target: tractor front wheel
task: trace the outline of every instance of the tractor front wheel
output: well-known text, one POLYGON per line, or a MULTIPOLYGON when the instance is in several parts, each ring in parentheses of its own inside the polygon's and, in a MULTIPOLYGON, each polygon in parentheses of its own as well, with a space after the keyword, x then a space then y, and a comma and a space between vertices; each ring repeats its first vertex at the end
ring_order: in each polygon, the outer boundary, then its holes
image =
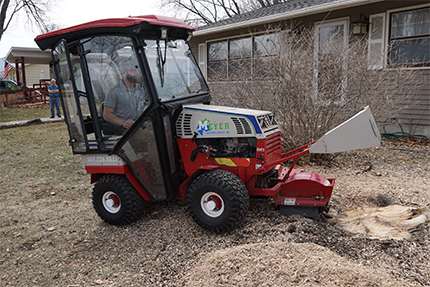
POLYGON ((105 175, 99 179, 95 185, 93 190, 92 197, 93 205, 99 217, 109 224, 116 225, 125 225, 135 221, 142 215, 144 208, 144 200, 142 197, 124 175, 105 175))
POLYGON ((227 171, 221 170, 214 170, 199 176, 191 185, 188 191, 187 198, 187 204, 191 215, 196 223, 205 229, 218 233, 222 233, 227 231, 233 227, 235 223, 244 218, 249 208, 249 197, 247 189, 241 180, 233 174, 227 171))

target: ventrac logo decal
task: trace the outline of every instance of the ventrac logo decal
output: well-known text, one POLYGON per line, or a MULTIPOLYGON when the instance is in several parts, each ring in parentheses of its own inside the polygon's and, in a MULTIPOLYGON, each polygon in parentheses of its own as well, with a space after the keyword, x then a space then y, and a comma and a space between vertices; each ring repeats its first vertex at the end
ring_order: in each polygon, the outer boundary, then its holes
POLYGON ((203 135, 204 133, 209 134, 229 134, 229 123, 213 123, 209 120, 206 117, 205 119, 198 121, 198 124, 197 129, 200 135, 203 135))

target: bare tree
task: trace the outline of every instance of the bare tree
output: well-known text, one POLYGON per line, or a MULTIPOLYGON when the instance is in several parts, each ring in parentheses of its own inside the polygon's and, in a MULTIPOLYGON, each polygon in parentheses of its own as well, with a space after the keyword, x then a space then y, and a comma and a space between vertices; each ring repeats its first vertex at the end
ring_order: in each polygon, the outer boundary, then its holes
POLYGON ((283 130, 283 143, 285 148, 290 149, 306 144, 318 139, 326 132, 355 114, 366 106, 370 106, 377 122, 381 123, 397 114, 410 104, 420 80, 411 69, 404 68, 388 69, 371 69, 372 65, 369 61, 367 50, 367 41, 363 39, 354 39, 347 48, 336 46, 339 42, 335 37, 327 42, 325 48, 315 50, 315 31, 303 29, 299 36, 283 31, 268 35, 267 39, 258 43, 258 51, 254 51, 253 61, 233 61, 228 64, 227 77, 225 67, 222 73, 209 70, 209 80, 215 104, 272 111, 275 112, 278 122, 283 130))
POLYGON ((188 23, 195 26, 199 26, 216 22, 220 20, 247 12, 253 10, 279 3, 286 2, 289 0, 162 0, 161 7, 170 8, 175 12, 175 16, 179 16, 184 19, 188 23))
POLYGON ((0 40, 1 40, 3 34, 9 27, 12 21, 17 14, 21 12, 25 12, 27 18, 38 26, 42 30, 40 31, 46 32, 48 29, 46 18, 46 13, 50 0, 0 0, 0 40))

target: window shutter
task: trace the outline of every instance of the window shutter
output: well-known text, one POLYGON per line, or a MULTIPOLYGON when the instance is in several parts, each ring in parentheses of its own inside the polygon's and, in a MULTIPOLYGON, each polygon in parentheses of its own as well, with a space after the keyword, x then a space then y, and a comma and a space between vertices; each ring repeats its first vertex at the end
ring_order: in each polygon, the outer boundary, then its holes
POLYGON ((386 60, 385 45, 384 46, 385 40, 385 13, 370 15, 369 19, 370 19, 369 43, 368 52, 368 62, 369 68, 374 69, 380 69, 384 68, 384 64, 386 60))
POLYGON ((205 44, 203 43, 198 45, 198 63, 200 68, 202 72, 204 77, 207 78, 206 60, 206 53, 205 44))

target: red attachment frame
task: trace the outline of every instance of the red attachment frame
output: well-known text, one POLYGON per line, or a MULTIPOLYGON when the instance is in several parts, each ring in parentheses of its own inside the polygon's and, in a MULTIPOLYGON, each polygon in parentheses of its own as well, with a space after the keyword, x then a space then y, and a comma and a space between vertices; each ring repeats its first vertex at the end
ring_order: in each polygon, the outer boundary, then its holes
POLYGON ((322 207, 328 203, 333 189, 334 179, 327 179, 319 175, 311 173, 306 173, 302 170, 294 169, 299 158, 303 155, 309 153, 309 149, 314 142, 300 147, 286 153, 281 153, 280 133, 276 133, 264 139, 257 141, 257 146, 256 157, 247 159, 243 158, 215 158, 203 152, 199 152, 192 162, 191 155, 197 144, 190 139, 177 139, 179 148, 181 152, 185 172, 188 176, 180 188, 180 192, 183 202, 186 203, 186 195, 189 187, 196 177, 209 170, 216 169, 221 169, 229 171, 239 177, 246 186, 250 196, 263 196, 272 197, 277 205, 293 205, 322 207), (258 181, 269 172, 274 168, 277 170, 277 177, 268 179, 275 184, 268 188, 257 188, 258 181), (292 160, 292 164, 287 168, 280 164, 292 160))
POLYGON ((290 168, 287 174, 288 175, 289 175, 296 164, 299 158, 303 155, 309 153, 309 148, 317 141, 315 141, 311 143, 300 147, 288 152, 281 155, 281 159, 272 162, 266 166, 265 165, 265 170, 269 170, 281 163, 288 161, 292 159, 295 159, 290 168))

